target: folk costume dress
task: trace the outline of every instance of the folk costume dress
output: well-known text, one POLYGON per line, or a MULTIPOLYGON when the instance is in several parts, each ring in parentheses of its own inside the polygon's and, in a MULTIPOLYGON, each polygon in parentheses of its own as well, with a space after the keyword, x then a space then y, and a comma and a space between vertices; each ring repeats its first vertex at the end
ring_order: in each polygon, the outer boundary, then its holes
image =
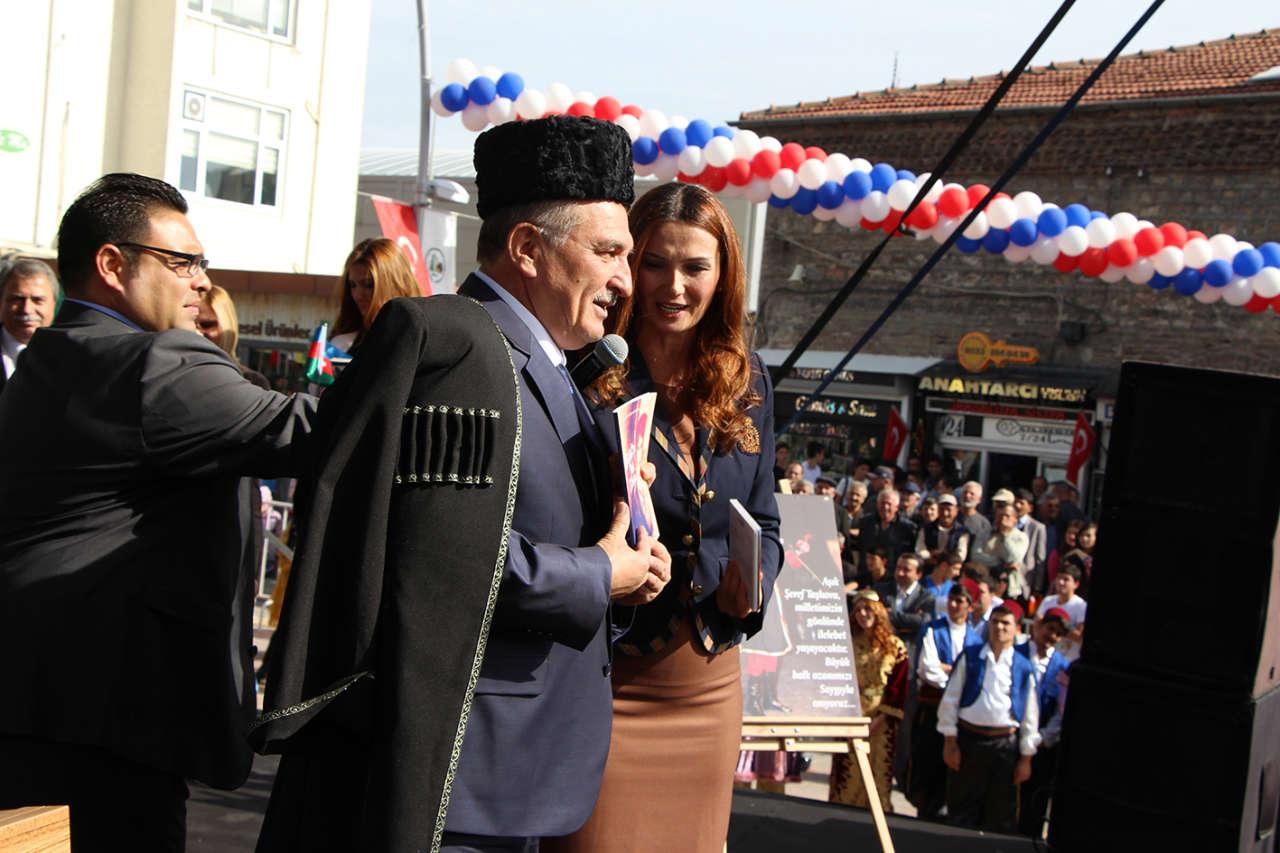
MULTIPOLYGON (((890 787, 898 734, 907 695, 908 659, 906 647, 897 636, 891 637, 891 649, 888 653, 874 645, 870 634, 854 632, 853 647, 863 715, 871 718, 880 713, 886 717, 885 725, 870 737, 870 763, 881 805, 885 812, 890 811, 890 787)), ((851 754, 833 755, 828 801, 867 808, 870 803, 855 759, 851 754)))

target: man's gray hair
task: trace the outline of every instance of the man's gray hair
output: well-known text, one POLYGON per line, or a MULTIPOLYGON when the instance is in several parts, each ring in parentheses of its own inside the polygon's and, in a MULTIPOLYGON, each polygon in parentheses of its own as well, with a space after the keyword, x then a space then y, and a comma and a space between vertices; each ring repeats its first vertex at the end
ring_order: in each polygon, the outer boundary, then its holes
POLYGON ((527 222, 537 227, 549 244, 555 247, 563 245, 570 234, 582 221, 581 202, 555 200, 535 202, 507 207, 495 212, 483 221, 477 243, 477 261, 482 264, 498 260, 506 251, 508 234, 520 223, 527 222))
POLYGON ((0 261, 0 294, 2 294, 12 280, 31 277, 44 277, 49 283, 56 303, 61 297, 61 286, 57 276, 52 268, 42 261, 32 258, 18 257, 0 261))

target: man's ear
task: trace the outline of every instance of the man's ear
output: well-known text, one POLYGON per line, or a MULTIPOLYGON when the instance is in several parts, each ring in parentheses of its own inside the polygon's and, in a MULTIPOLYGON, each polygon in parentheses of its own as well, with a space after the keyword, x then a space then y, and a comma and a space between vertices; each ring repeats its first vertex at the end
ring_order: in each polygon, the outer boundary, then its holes
POLYGON ((103 244, 95 255, 95 270, 100 280, 109 288, 117 293, 124 294, 125 284, 129 276, 129 261, 118 247, 112 244, 103 244))
POLYGON ((533 223, 521 222, 511 229, 507 238, 507 249, 508 259, 526 279, 536 278, 540 271, 544 240, 540 230, 533 223))

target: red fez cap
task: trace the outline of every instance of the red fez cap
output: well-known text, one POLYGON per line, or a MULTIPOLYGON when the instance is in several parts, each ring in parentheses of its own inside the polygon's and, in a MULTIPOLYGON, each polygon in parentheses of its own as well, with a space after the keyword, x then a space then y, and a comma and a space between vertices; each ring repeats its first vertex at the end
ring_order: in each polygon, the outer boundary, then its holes
POLYGON ((1066 610, 1060 607, 1055 606, 1045 611, 1042 615, 1041 619, 1055 618, 1060 620, 1064 628, 1070 627, 1071 623, 1070 616, 1066 610))
POLYGON ((1009 599, 1003 601, 1000 607, 1010 612, 1014 617, 1016 623, 1020 623, 1024 615, 1023 607, 1015 600, 1009 599))
POLYGON ((965 577, 960 580, 960 585, 969 592, 971 597, 974 602, 978 600, 980 592, 979 584, 971 578, 965 577))

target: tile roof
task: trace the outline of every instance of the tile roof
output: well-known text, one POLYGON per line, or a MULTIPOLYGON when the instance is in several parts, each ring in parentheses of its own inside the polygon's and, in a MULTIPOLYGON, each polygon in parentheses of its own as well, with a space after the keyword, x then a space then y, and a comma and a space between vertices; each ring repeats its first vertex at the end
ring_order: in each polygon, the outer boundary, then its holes
MULTIPOLYGON (((1120 56, 1083 97, 1081 104, 1116 102, 1143 99, 1185 98, 1280 92, 1280 27, 1188 46, 1138 52, 1120 56)), ((967 79, 945 79, 938 83, 890 89, 741 113, 742 121, 971 110, 979 108, 1005 77, 1002 73, 967 79)), ((1064 102, 1102 60, 1089 59, 1028 68, 1001 101, 1001 107, 1057 107, 1064 102)))

